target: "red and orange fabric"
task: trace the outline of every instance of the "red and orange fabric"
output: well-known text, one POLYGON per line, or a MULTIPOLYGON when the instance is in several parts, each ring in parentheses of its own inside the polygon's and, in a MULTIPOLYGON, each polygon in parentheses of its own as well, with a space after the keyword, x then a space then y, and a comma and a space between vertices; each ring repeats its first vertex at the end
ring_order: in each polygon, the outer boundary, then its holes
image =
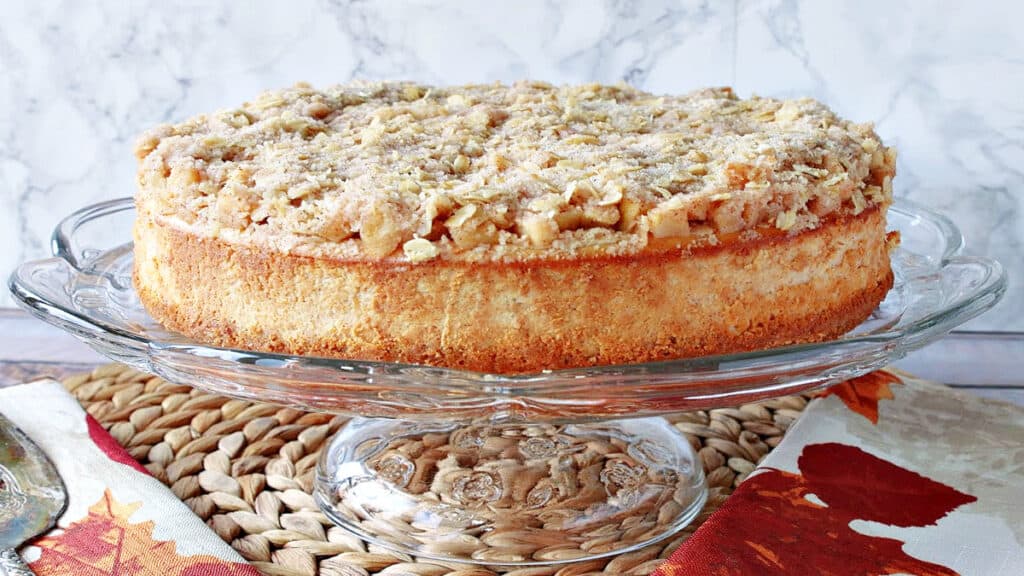
POLYGON ((891 371, 880 371, 838 385, 819 395, 775 449, 721 507, 656 571, 657 576, 810 575, 876 576, 898 574, 929 576, 1007 576, 1024 574, 1024 508, 1019 505, 1024 480, 1024 411, 1020 407, 979 398, 891 371))
POLYGON ((32 438, 51 458, 65 482, 69 504, 56 529, 32 542, 20 552, 38 576, 258 576, 259 572, 223 541, 162 484, 154 478, 117 443, 57 382, 44 381, 0 390, 0 402, 6 415, 32 438))
POLYGON ((903 541, 859 534, 849 524, 858 519, 905 527, 930 525, 962 505, 977 499, 897 466, 855 447, 831 443, 806 445, 799 460, 800 474, 765 468, 742 484, 718 511, 673 556, 658 572, 659 576, 692 575, 745 575, 840 574, 857 575, 910 574, 926 576, 957 576, 951 569, 909 556, 902 549, 903 541))
POLYGON ((153 533, 155 523, 151 521, 133 522, 129 519, 142 503, 124 504, 118 502, 108 490, 104 493, 103 498, 91 507, 87 516, 71 524, 61 532, 46 536, 32 543, 40 549, 40 557, 30 565, 39 575, 104 576, 130 575, 137 576, 257 576, 257 572, 249 565, 231 562, 209 555, 182 556, 177 554, 175 542, 155 539, 153 533))
POLYGON ((878 412, 880 400, 890 400, 894 398, 891 385, 903 383, 899 377, 892 373, 884 370, 879 370, 838 384, 827 389, 821 393, 821 397, 836 396, 851 410, 877 424, 879 417, 878 412))

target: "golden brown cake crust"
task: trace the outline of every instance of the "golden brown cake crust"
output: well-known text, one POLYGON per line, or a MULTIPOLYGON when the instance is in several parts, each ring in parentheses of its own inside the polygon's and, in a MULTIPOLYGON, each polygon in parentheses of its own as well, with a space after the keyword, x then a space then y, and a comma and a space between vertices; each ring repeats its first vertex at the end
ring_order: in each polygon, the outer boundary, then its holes
POLYGON ((509 264, 436 260, 421 264, 343 261, 274 252, 192 234, 141 213, 135 228, 135 285, 144 305, 159 322, 200 341, 238 348, 319 356, 395 361, 500 373, 515 373, 570 367, 641 362, 750 350, 831 339, 855 327, 870 314, 893 284, 888 255, 894 241, 886 236, 884 210, 871 207, 861 213, 837 212, 816 228, 795 235, 779 233, 681 249, 668 248, 625 257, 606 256, 575 260, 534 260, 509 264))

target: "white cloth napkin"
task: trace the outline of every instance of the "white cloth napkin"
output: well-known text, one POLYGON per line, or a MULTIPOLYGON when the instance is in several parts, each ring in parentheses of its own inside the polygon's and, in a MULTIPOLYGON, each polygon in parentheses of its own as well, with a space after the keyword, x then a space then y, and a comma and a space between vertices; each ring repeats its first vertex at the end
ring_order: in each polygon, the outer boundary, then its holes
POLYGON ((26 433, 53 461, 68 490, 68 506, 56 529, 21 548, 21 556, 39 576, 98 576, 131 574, 135 576, 259 576, 259 572, 222 540, 163 484, 148 474, 78 403, 57 381, 46 380, 0 390, 0 411, 26 433))

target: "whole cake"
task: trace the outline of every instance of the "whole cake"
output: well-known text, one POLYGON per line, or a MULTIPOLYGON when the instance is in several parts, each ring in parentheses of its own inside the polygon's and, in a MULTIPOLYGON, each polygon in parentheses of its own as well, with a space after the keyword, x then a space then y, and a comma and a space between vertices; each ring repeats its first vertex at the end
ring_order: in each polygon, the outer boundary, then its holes
POLYGON ((738 99, 730 89, 707 89, 680 96, 656 96, 627 86, 522 84, 434 87, 408 83, 355 83, 318 90, 304 84, 262 95, 241 107, 158 127, 142 137, 135 150, 139 161, 134 282, 145 308, 163 325, 206 343, 264 351, 415 363, 500 373, 661 360, 759 349, 835 338, 866 319, 892 286, 889 252, 897 240, 885 230, 895 157, 868 125, 845 122, 815 100, 738 99))

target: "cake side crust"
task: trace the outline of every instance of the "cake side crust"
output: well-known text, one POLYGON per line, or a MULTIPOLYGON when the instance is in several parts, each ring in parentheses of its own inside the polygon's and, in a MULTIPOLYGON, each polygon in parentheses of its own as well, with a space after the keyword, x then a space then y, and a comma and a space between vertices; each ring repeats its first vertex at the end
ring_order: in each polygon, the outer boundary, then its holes
POLYGON ((273 252, 196 235, 158 222, 143 211, 136 223, 135 286, 143 303, 158 322, 197 340, 220 346, 303 355, 406 362, 498 373, 519 373, 549 369, 652 361, 744 351, 832 339, 852 329, 869 315, 893 285, 883 210, 873 207, 857 215, 843 214, 797 235, 768 236, 689 251, 565 261, 530 261, 501 265, 437 260, 419 264, 395 262, 341 262, 273 252))

